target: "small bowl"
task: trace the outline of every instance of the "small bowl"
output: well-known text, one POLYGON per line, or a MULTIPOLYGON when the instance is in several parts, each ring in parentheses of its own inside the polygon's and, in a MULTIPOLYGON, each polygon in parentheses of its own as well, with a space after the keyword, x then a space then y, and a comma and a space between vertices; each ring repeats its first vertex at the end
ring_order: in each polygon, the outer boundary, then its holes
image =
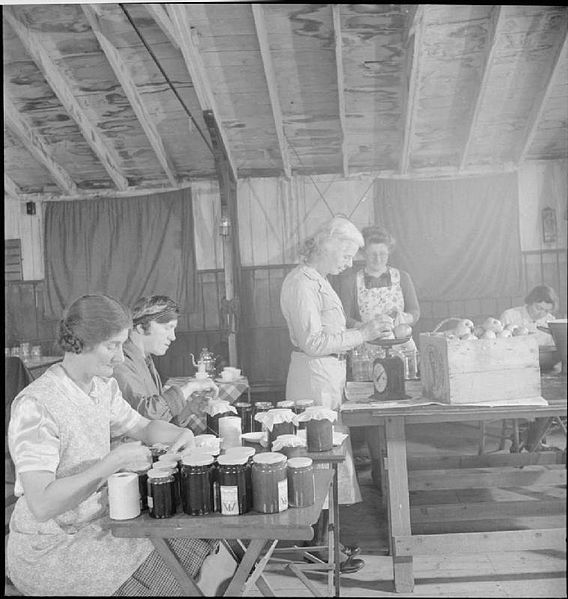
POLYGON ((257 444, 261 444, 262 442, 267 440, 267 436, 266 432, 263 431, 259 432, 255 432, 245 433, 241 435, 241 443, 246 446, 257 444))

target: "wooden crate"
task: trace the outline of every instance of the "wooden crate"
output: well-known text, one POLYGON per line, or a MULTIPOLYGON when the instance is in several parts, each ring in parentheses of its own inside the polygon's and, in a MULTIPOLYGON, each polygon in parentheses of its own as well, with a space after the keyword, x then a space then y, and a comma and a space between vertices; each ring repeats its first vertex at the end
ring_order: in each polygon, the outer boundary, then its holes
POLYGON ((507 338, 467 340, 451 339, 429 333, 421 333, 420 338, 420 371, 424 396, 447 404, 463 404, 494 400, 513 400, 524 398, 541 397, 541 391, 538 344, 532 335, 507 338))

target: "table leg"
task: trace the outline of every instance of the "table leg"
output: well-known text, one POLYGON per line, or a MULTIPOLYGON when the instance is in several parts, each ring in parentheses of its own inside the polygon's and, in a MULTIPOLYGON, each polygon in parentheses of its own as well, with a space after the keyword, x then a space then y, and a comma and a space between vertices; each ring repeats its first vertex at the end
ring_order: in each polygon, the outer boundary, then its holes
POLYGON ((409 496, 406 448, 405 425, 403 417, 390 417, 386 419, 385 428, 387 452, 386 465, 388 472, 388 503, 389 523, 395 592, 411 593, 414 587, 413 564, 413 556, 397 556, 394 550, 394 539, 399 536, 407 536, 411 535, 409 496))
POLYGON ((195 582, 187 573, 185 569, 171 549, 165 539, 156 537, 151 537, 150 539, 156 549, 174 576, 184 592, 186 596, 203 596, 203 594, 195 582))
MULTIPOLYGON (((241 562, 246 552, 246 548, 243 542, 235 539, 222 541, 233 555, 238 564, 241 562)), ((260 571, 254 578, 254 582, 263 595, 264 596, 275 596, 269 584, 260 571)), ((269 551, 263 558, 264 562, 261 569, 263 570, 278 542, 274 541, 269 551)), ((250 586, 250 576, 246 586, 250 586)))
POLYGON ((270 542, 263 539, 252 539, 249 543, 235 572, 232 579, 223 596, 242 596, 247 579, 254 567, 264 547, 270 542))
MULTIPOLYGON (((332 509, 330 509, 330 514, 333 518, 332 525, 333 547, 329 546, 329 556, 333 549, 333 568, 330 572, 334 582, 335 596, 340 597, 340 527, 339 512, 338 489, 338 464, 333 462, 333 467, 334 475, 332 487, 332 509)), ((331 595, 331 585, 329 585, 329 590, 331 595)))

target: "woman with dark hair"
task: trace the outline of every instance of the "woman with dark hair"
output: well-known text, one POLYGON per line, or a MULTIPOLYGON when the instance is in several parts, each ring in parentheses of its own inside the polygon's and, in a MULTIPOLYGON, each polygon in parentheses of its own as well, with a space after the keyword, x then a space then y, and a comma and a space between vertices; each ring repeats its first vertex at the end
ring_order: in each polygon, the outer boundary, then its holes
MULTIPOLYGON (((19 393, 13 402, 8 430, 9 449, 16 468, 15 494, 18 498, 11 518, 7 549, 7 572, 14 585, 25 595, 140 595, 180 595, 182 590, 148 539, 114 538, 108 527, 108 494, 106 482, 112 474, 151 460, 148 446, 158 442, 170 445, 173 453, 194 444, 193 432, 166 422, 145 419, 123 400, 112 370, 123 359, 122 348, 132 322, 128 309, 115 299, 104 295, 85 295, 74 301, 68 308, 59 324, 59 343, 64 352, 63 362, 54 365, 19 393), (126 435, 136 441, 111 447, 111 439, 126 435)), ((219 542, 199 539, 173 539, 171 543, 184 566, 193 577, 199 573, 206 557, 216 551, 219 542)))
POLYGON ((195 434, 204 432, 206 420, 204 405, 207 400, 207 395, 199 392, 207 391, 211 397, 217 397, 218 387, 209 379, 190 381, 180 387, 174 385, 164 390, 161 379, 152 359, 153 355, 164 356, 174 339, 180 311, 179 307, 170 297, 156 295, 141 298, 133 305, 133 326, 123 347, 124 361, 116 366, 114 374, 123 396, 135 410, 147 418, 170 421, 179 426, 191 428, 195 434), (192 399, 194 393, 198 394, 192 399))
POLYGON ((539 346, 554 346, 555 342, 551 334, 540 329, 538 327, 548 328, 548 321, 556 319, 553 314, 558 308, 559 302, 558 297, 554 289, 547 285, 538 285, 532 289, 524 299, 524 305, 511 308, 504 311, 501 316, 500 319, 504 325, 517 325, 526 327, 530 333, 534 333, 539 346))

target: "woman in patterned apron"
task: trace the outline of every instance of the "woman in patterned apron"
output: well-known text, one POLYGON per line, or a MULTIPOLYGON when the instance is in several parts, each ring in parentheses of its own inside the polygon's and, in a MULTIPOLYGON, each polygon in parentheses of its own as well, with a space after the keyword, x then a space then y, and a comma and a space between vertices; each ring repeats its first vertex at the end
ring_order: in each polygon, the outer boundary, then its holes
MULTIPOLYGON (((379 319, 389 327, 404 323, 414 326, 420 317, 420 308, 413 283, 408 273, 388 265, 388 260, 395 243, 393 238, 383 227, 368 227, 363 230, 365 266, 354 272, 347 273, 339 285, 338 292, 342 300, 347 317, 347 325, 356 328, 373 319, 379 319)), ((365 427, 365 435, 371 456, 372 474, 375 484, 378 484, 379 476, 378 462, 379 456, 377 427, 365 427)), ((415 342, 411 337, 409 341, 395 347, 403 351, 416 350, 415 342)), ((366 351, 372 356, 376 355, 378 348, 373 345, 365 344, 366 351)))
MULTIPOLYGON (((301 251, 303 262, 287 275, 282 286, 280 299, 281 309, 288 326, 291 341, 294 347, 289 368, 286 387, 286 399, 293 400, 313 399, 315 403, 335 410, 339 410, 346 378, 346 352, 368 340, 376 338, 382 328, 372 318, 357 329, 347 329, 345 314, 340 300, 326 276, 335 275, 352 265, 352 258, 363 244, 361 233, 347 218, 336 216, 306 241, 301 251)), ((339 465, 339 504, 350 504, 362 501, 349 444, 346 461, 339 465)), ((348 559, 341 564, 341 572, 353 572, 363 566, 363 561, 352 559, 353 550, 347 550, 348 559)), ((328 510, 324 510, 315 531, 314 544, 323 544, 319 534, 327 528, 325 521, 328 510)))
MULTIPOLYGON (((158 420, 149 420, 133 410, 123 398, 112 374, 114 366, 123 359, 122 348, 132 322, 128 311, 119 301, 104 295, 85 295, 72 302, 59 326, 59 343, 65 353, 62 362, 54 365, 19 393, 12 405, 8 433, 9 450, 16 467, 15 494, 18 498, 11 518, 7 549, 7 573, 14 585, 25 595, 52 595, 93 596, 182 595, 182 589, 148 539, 113 537, 108 525, 109 513, 107 479, 114 473, 151 460, 149 449, 141 444, 167 443, 174 452, 194 443, 192 431, 158 420), (125 434, 137 441, 118 445, 111 450, 111 440, 125 434)), ((219 581, 223 578, 216 556, 220 554, 217 541, 194 539, 170 539, 172 548, 190 576, 203 575, 204 561, 214 567, 219 581)))

